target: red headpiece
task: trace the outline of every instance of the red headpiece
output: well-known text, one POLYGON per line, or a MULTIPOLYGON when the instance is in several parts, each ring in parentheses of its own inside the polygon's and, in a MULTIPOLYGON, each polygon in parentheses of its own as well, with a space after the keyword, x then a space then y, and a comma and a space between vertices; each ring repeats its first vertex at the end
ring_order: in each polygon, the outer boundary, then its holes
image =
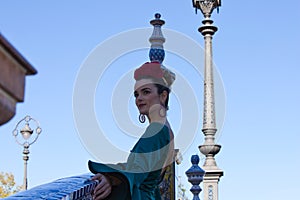
POLYGON ((162 79, 163 77, 163 70, 161 68, 161 64, 158 62, 146 62, 146 63, 142 65, 142 66, 135 70, 134 75, 134 79, 137 80, 141 78, 150 76, 151 77, 158 79, 162 79))
POLYGON ((165 86, 170 87, 174 81, 175 79, 175 74, 163 66, 158 62, 156 61, 152 61, 154 62, 147 62, 137 69, 135 70, 134 75, 134 79, 137 80, 138 80, 145 77, 151 77, 157 79, 161 79, 163 82, 165 86))

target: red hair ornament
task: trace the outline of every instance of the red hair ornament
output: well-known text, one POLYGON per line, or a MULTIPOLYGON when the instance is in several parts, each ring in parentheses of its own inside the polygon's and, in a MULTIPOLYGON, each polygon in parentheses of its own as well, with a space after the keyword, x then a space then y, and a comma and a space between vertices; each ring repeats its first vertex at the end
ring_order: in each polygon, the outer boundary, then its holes
POLYGON ((146 62, 146 63, 142 65, 142 66, 135 70, 134 75, 134 79, 137 80, 148 77, 151 77, 157 79, 162 80, 165 86, 170 87, 173 83, 175 80, 176 75, 158 62, 146 62))
POLYGON ((138 80, 144 77, 152 77, 158 79, 162 79, 164 74, 162 69, 161 68, 161 64, 158 62, 146 62, 146 63, 142 65, 142 66, 135 70, 134 75, 134 79, 137 80, 138 80))

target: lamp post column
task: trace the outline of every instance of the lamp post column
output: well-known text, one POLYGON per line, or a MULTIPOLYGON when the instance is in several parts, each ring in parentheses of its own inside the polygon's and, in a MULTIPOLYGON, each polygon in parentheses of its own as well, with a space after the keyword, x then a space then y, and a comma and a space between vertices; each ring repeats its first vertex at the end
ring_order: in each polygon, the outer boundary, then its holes
POLYGON ((23 190, 27 190, 28 185, 27 172, 27 165, 29 158, 29 146, 24 146, 23 154, 24 166, 24 173, 23 186, 23 190))
POLYGON ((27 170, 27 166, 29 158, 29 148, 38 138, 42 130, 39 125, 38 121, 37 121, 29 116, 26 116, 16 124, 15 128, 12 133, 15 138, 16 142, 24 148, 23 151, 24 169, 23 190, 27 190, 28 185, 27 170), (29 122, 31 121, 35 122, 36 128, 37 129, 32 130, 29 125, 29 122), (18 128, 23 124, 25 124, 23 128, 19 131, 18 128), (20 132, 21 134, 18 133, 20 132))
POLYGON ((213 65, 212 40, 214 33, 219 29, 215 26, 213 26, 213 20, 210 19, 212 13, 215 8, 219 8, 221 5, 221 0, 193 0, 193 5, 197 11, 199 8, 204 16, 204 20, 202 22, 203 25, 198 29, 200 33, 204 36, 205 49, 204 78, 204 97, 203 120, 203 127, 202 131, 205 137, 204 144, 199 146, 200 152, 206 156, 205 161, 203 167, 205 174, 203 180, 203 188, 204 200, 218 200, 218 183, 221 176, 223 176, 223 171, 219 169, 217 165, 214 156, 221 150, 221 145, 215 144, 215 135, 217 131, 216 124, 216 118, 214 88, 213 65))

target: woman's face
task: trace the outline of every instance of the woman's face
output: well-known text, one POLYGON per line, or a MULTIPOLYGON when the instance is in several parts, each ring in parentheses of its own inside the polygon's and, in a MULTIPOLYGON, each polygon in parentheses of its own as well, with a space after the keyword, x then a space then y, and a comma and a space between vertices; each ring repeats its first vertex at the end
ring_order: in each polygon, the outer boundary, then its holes
POLYGON ((154 106, 161 105, 161 98, 159 94, 158 95, 158 90, 154 83, 149 79, 142 79, 137 81, 136 81, 134 94, 135 98, 135 102, 138 109, 141 114, 147 115, 149 114, 149 110, 154 108, 154 106))

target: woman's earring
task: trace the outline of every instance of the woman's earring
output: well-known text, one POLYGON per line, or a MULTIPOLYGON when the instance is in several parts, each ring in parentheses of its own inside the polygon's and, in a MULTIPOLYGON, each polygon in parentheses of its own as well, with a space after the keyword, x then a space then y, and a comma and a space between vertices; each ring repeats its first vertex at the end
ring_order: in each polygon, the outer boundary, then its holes
POLYGON ((166 109, 164 108, 160 108, 160 109, 159 113, 160 117, 166 117, 166 109))
POLYGON ((146 119, 145 120, 145 115, 144 114, 140 114, 139 117, 139 121, 142 123, 144 123, 146 119))

